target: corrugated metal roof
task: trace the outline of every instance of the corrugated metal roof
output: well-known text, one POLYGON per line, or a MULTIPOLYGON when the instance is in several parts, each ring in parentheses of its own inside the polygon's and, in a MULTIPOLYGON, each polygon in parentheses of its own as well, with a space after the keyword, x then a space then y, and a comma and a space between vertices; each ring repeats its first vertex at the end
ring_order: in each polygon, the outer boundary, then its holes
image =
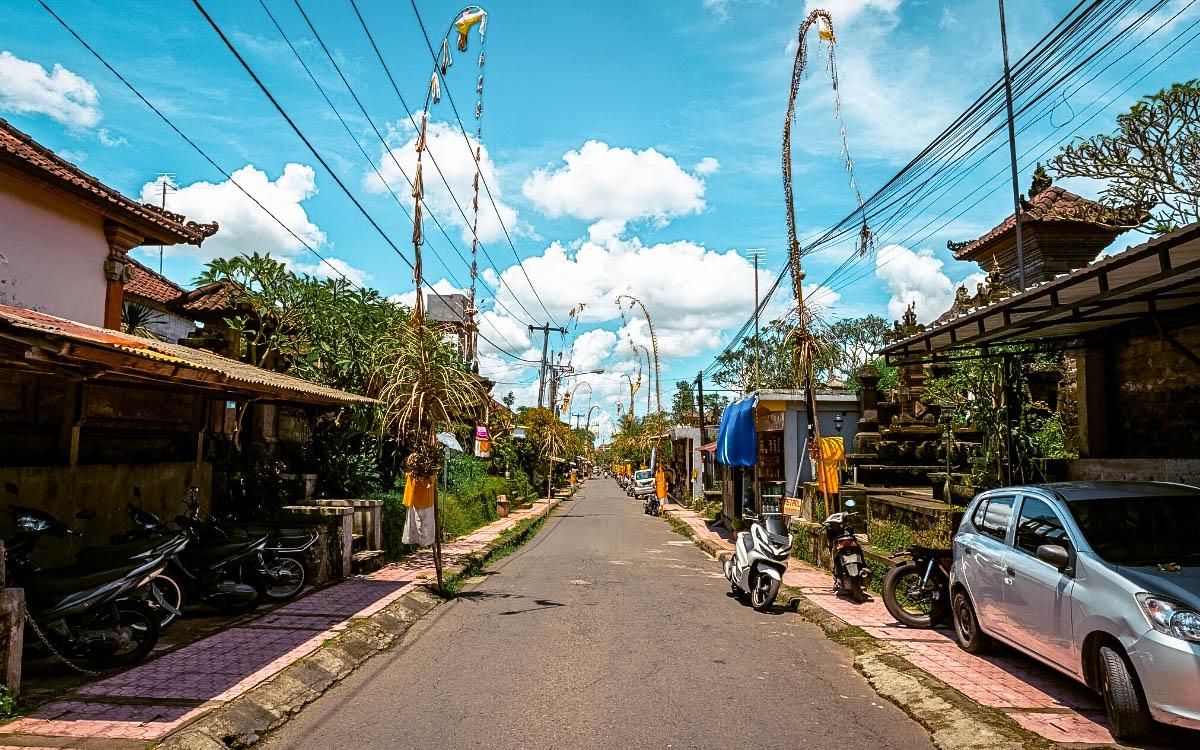
POLYGON ((118 371, 143 369, 144 374, 152 374, 164 382, 210 387, 221 386, 268 395, 284 400, 335 405, 375 402, 371 399, 305 380, 267 370, 206 351, 104 329, 26 309, 0 305, 0 334, 27 332, 47 337, 46 356, 69 362, 77 359, 118 371), (176 365, 177 369, 167 375, 158 369, 139 367, 150 362, 176 365), (51 340, 77 345, 70 350, 60 345, 51 346, 51 340), (114 362, 113 353, 123 358, 114 362))
POLYGON ((1047 343, 1069 341, 1121 323, 1162 313, 1175 312, 1200 305, 1200 222, 1154 239, 981 308, 972 310, 883 348, 880 352, 895 361, 919 362, 960 349, 973 349, 1006 343, 1027 342, 1047 343))

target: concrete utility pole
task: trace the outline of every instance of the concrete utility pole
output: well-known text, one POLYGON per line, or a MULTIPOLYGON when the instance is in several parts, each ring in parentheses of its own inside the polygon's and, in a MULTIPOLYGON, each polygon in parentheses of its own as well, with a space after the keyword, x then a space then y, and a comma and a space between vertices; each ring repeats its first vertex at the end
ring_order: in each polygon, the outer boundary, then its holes
MULTIPOLYGON (((178 189, 173 185, 174 174, 168 173, 163 173, 158 176, 161 192, 161 203, 160 208, 165 212, 166 199, 168 192, 174 192, 178 189)), ((159 244, 159 266, 158 271, 161 276, 163 272, 164 256, 164 246, 159 244)))
POLYGON ((529 325, 528 329, 531 334, 536 330, 543 332, 543 344, 539 380, 539 385, 538 408, 544 407, 544 401, 546 386, 546 377, 548 362, 547 358, 548 344, 548 336, 551 331, 556 331, 564 335, 568 332, 565 327, 551 327, 548 322, 542 326, 537 326, 529 325))
POLYGON ((766 255, 764 250, 748 250, 747 255, 754 263, 754 296, 755 300, 754 313, 755 358, 754 363, 754 390, 758 390, 761 386, 761 351, 760 328, 760 318, 759 309, 760 305, 759 284, 759 270, 760 260, 766 255))
POLYGON ((1004 72, 1004 80, 1006 100, 1012 185, 1014 205, 1015 235, 1019 291, 1024 291, 1026 287, 1022 232, 1021 210, 1014 115, 1011 80, 1007 40, 1004 0, 999 0, 999 10, 1004 72))
POLYGON ((702 445, 706 443, 705 424, 706 417, 704 407, 703 376, 703 371, 700 371, 695 380, 697 386, 698 396, 698 407, 700 439, 702 445))

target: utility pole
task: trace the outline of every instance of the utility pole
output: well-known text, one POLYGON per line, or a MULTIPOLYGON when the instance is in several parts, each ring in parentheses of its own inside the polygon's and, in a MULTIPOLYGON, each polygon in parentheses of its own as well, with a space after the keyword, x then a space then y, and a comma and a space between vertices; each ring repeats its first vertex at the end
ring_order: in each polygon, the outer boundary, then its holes
POLYGON ((548 362, 547 356, 548 348, 548 336, 551 331, 557 331, 566 336, 567 330, 565 327, 551 327, 548 322, 542 326, 537 326, 529 325, 528 328, 530 335, 535 331, 543 331, 543 344, 539 380, 539 387, 538 408, 543 408, 546 388, 546 377, 548 362))
POLYGON ((754 389, 758 390, 761 386, 761 352, 759 302, 759 267, 760 261, 765 254, 764 250, 747 250, 747 256, 752 259, 754 266, 754 293, 755 301, 754 314, 755 348, 754 377, 754 389))
MULTIPOLYGON (((161 203, 160 208, 165 212, 166 199, 168 192, 175 192, 177 189, 173 183, 174 174, 163 173, 157 176, 161 190, 161 203)), ((164 246, 159 244, 159 266, 158 271, 161 276, 163 272, 164 256, 164 246)))
POLYGON ((1011 80, 1007 40, 1004 0, 999 0, 999 10, 1004 72, 1004 81, 1005 89, 1013 197, 1014 203, 1015 235, 1019 291, 1025 291, 1026 285, 1022 232, 1022 225, 1014 114, 1011 80))
POLYGON ((703 376, 703 371, 700 371, 695 380, 697 386, 700 439, 702 445, 706 443, 705 423, 706 417, 704 407, 703 376))

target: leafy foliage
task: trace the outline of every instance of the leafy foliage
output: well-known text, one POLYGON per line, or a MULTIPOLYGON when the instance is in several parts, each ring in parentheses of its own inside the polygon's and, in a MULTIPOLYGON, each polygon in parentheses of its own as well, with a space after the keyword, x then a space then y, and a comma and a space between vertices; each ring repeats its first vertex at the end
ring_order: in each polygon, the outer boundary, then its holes
POLYGON ((137 303, 125 302, 122 307, 121 332, 145 338, 158 339, 158 334, 150 327, 162 321, 162 315, 151 308, 137 303))
POLYGON ((1059 177, 1086 177, 1106 181, 1101 194, 1102 203, 1114 209, 1129 207, 1153 212, 1151 222, 1141 228, 1149 234, 1160 234, 1200 220, 1200 78, 1173 85, 1139 101, 1129 111, 1118 116, 1116 130, 1111 134, 1100 134, 1068 144, 1050 163, 1059 177))
POLYGON ((684 424, 694 422, 697 416, 696 401, 693 392, 689 383, 681 380, 676 382, 676 391, 672 399, 672 416, 676 423, 684 424))

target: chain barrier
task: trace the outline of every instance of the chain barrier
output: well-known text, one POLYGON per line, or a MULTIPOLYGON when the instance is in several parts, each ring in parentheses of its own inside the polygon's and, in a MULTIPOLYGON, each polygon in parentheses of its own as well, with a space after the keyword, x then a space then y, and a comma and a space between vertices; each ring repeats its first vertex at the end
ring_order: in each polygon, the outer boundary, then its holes
POLYGON ((39 639, 52 655, 69 667, 83 674, 95 677, 102 676, 102 672, 88 669, 80 666, 62 655, 54 646, 26 610, 24 613, 24 621, 28 624, 39 639))

